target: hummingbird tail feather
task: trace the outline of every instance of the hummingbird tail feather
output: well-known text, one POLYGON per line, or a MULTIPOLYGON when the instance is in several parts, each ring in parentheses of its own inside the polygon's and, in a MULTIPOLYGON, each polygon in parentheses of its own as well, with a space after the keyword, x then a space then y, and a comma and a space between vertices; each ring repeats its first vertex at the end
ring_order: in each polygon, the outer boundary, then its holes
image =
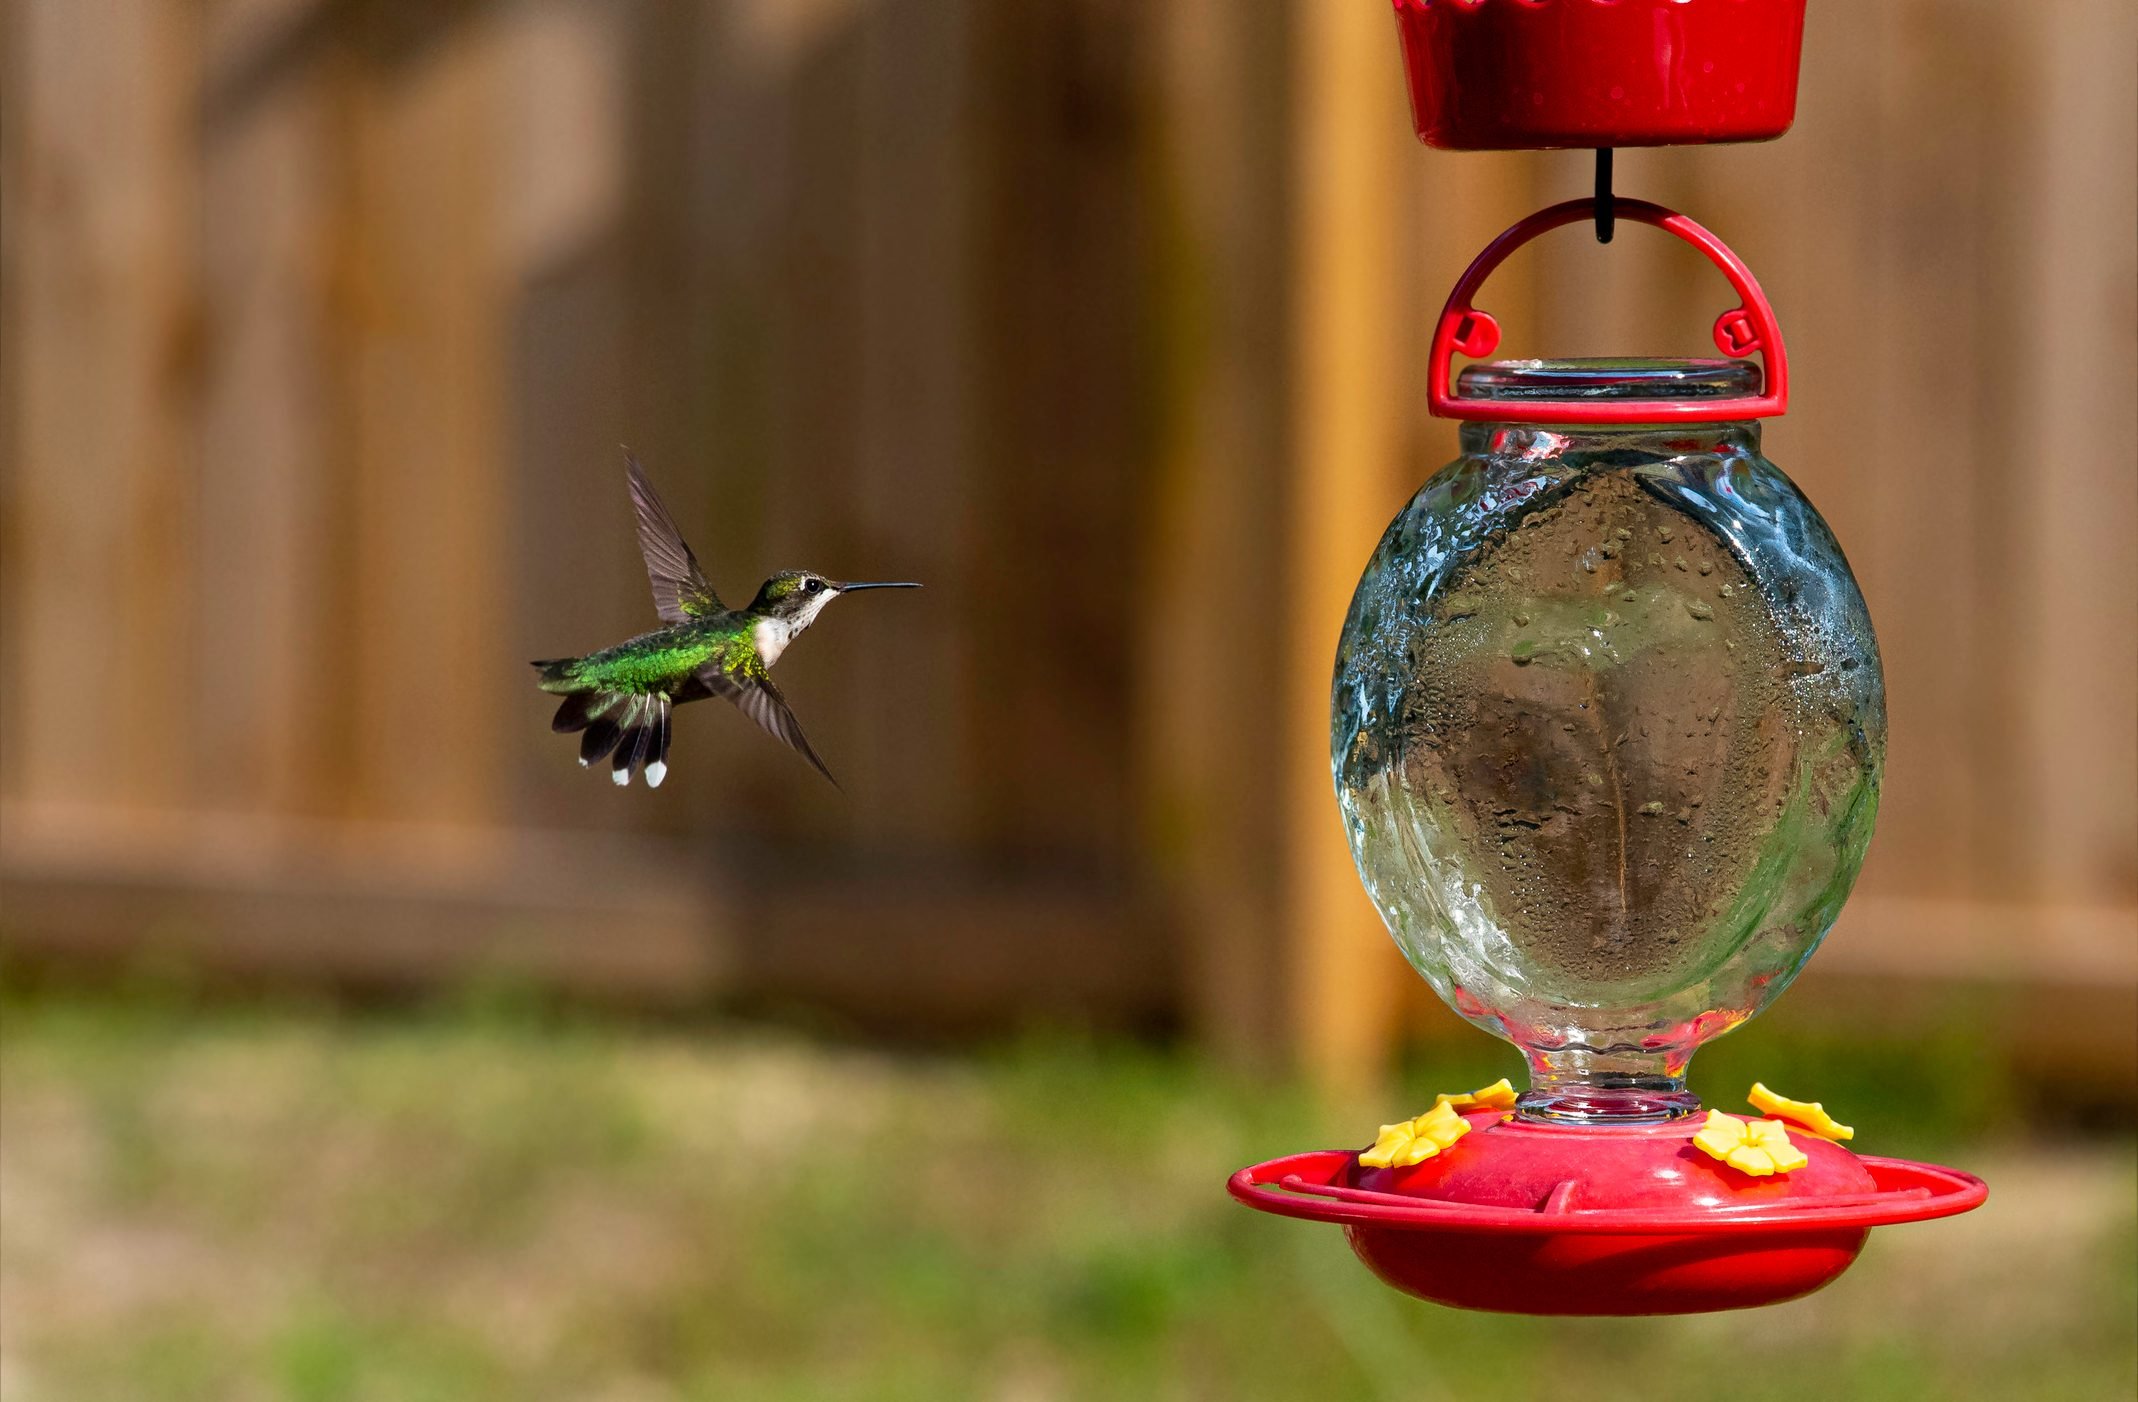
POLYGON ((616 746, 623 733, 622 728, 614 718, 603 717, 592 722, 582 734, 579 761, 582 767, 588 767, 606 758, 616 746))
POLYGON ((644 721, 648 705, 634 705, 631 724, 619 744, 612 761, 611 779, 619 786, 628 786, 633 770, 642 764, 648 735, 648 731, 644 721))
POLYGON ((657 787, 666 774, 665 755, 671 698, 661 693, 634 697, 621 723, 621 731, 612 760, 611 779, 620 786, 628 785, 633 769, 643 770, 649 786, 657 787))
POLYGON ((657 698, 653 731, 650 746, 643 770, 648 787, 658 787, 666 776, 666 760, 671 734, 670 719, 671 699, 664 695, 657 698))
POLYGON ((593 691, 585 691, 566 694, 552 719, 553 733, 571 733, 585 730, 616 710, 619 705, 628 699, 625 693, 593 691))

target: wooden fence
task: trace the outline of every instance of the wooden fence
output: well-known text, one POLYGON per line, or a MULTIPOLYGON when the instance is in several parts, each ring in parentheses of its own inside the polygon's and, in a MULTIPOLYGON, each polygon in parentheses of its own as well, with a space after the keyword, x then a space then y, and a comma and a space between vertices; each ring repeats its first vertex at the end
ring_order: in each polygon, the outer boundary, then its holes
MULTIPOLYGON (((1326 779, 1327 671, 1346 597, 1382 525, 1453 443, 1423 412, 1422 342, 1445 288, 1474 250, 1525 210, 1586 188, 1585 156, 1431 154, 1409 139, 1392 30, 1381 0, 727 0, 699 5, 589 0, 8 0, 1 107, 0 929, 13 949, 74 958, 163 946, 240 971, 394 984, 520 970, 650 999, 756 998, 949 1027, 1049 1016, 1188 1020, 1212 1046, 1361 1075, 1426 1014, 1351 874, 1326 779), (619 441, 643 454, 730 598, 779 565, 928 581, 926 593, 848 601, 782 665, 782 683, 846 787, 842 796, 730 715, 684 712, 671 782, 656 794, 589 781, 547 729, 523 660, 603 644, 649 623, 617 466, 619 441)), ((1885 807, 1863 889, 1814 969, 1832 976, 2019 980, 2065 1024, 2128 1046, 2138 942, 2138 273, 2130 10, 2114 0, 1819 0, 1810 22, 1798 129, 1774 145, 1621 154, 1619 187, 1695 213, 1756 267, 1789 331, 1796 397, 1767 446, 1828 514, 1858 567, 1886 652, 1894 731, 1885 807)), ((1698 351, 1721 292, 1696 259, 1635 228, 1605 250, 1569 230, 1506 269, 1490 290, 1513 352, 1698 351)))

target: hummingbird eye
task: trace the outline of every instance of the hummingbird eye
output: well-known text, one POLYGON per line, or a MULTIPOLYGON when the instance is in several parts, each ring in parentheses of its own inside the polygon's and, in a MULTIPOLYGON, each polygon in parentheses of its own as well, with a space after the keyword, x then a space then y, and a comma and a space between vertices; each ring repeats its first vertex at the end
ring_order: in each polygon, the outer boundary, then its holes
POLYGON ((820 592, 824 587, 824 582, 817 578, 810 578, 804 582, 803 588, 807 592, 813 593, 820 592))

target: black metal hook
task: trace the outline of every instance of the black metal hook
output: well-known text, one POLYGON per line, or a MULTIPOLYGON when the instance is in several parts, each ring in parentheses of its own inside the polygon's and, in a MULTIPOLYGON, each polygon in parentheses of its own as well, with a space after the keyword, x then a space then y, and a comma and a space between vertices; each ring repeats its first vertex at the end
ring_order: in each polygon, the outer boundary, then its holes
POLYGON ((1612 185, 1614 152, 1612 148, 1597 148, 1596 153, 1594 211, 1596 236, 1599 243, 1607 244, 1612 241, 1615 231, 1615 202, 1612 185))

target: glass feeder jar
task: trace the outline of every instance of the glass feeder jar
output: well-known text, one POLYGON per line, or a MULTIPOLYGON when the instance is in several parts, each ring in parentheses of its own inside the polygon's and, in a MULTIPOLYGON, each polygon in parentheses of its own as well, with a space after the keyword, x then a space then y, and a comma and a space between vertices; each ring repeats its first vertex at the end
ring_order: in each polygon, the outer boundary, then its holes
POLYGON ((1463 1017, 1522 1049, 1531 1075, 1519 1111, 1533 1121, 1625 1123, 1672 1118, 1698 1107, 1683 1081, 1696 1047, 1748 1020, 1788 986, 1833 923, 1859 871, 1875 820, 1887 730, 1881 667, 1866 606, 1831 530, 1794 484, 1761 454, 1759 416, 1779 412, 1787 391, 1779 334, 1751 274, 1697 224, 1631 200, 1617 211, 1703 244, 1746 303, 1717 322, 1717 343, 1732 354, 1764 353, 1769 387, 1749 360, 1571 360, 1474 363, 1450 384, 1451 354, 1489 355, 1498 329, 1468 301, 1498 261, 1529 236, 1589 213, 1585 200, 1540 213, 1486 252, 1457 288, 1434 341, 1433 409, 1463 419, 1460 456, 1426 482, 1390 525, 1358 585, 1343 631, 1333 684, 1332 768, 1349 840, 1363 882, 1406 958, 1463 1017))

